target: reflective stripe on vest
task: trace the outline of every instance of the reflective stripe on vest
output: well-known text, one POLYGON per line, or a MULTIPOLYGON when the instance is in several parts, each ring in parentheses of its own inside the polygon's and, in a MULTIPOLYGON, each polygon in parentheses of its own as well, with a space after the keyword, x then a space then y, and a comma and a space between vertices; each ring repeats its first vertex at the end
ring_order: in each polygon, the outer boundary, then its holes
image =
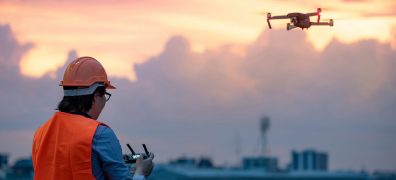
POLYGON ((32 152, 32 157, 34 169, 34 179, 42 180, 53 179, 61 180, 72 179, 76 180, 83 179, 85 180, 94 179, 92 172, 92 142, 96 129, 101 123, 95 120, 84 117, 84 116, 60 112, 56 112, 48 121, 37 130, 34 136, 32 152))

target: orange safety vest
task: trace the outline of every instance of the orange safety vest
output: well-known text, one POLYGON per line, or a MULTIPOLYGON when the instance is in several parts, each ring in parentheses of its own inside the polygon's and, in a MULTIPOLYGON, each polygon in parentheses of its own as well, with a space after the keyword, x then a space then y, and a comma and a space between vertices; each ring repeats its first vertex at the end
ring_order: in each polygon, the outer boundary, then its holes
POLYGON ((34 169, 34 179, 41 180, 57 179, 58 180, 77 180, 82 179, 84 180, 95 179, 92 173, 92 141, 97 127, 102 123, 98 121, 78 115, 60 112, 56 112, 48 121, 37 130, 34 136, 32 152, 32 157, 34 169))

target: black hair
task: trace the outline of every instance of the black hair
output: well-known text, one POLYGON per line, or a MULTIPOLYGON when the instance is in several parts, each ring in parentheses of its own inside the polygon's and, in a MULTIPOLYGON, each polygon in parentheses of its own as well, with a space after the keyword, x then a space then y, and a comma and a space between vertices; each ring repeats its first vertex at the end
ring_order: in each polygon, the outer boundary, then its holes
MULTIPOLYGON (((105 88, 104 86, 100 86, 95 90, 93 94, 88 95, 74 96, 63 96, 63 99, 60 101, 56 110, 58 110, 62 112, 73 113, 81 113, 81 112, 85 113, 89 111, 91 109, 93 100, 96 93, 101 96, 105 96, 105 88)), ((68 87, 64 86, 63 89, 67 90, 72 89, 77 89, 80 87, 68 87)))

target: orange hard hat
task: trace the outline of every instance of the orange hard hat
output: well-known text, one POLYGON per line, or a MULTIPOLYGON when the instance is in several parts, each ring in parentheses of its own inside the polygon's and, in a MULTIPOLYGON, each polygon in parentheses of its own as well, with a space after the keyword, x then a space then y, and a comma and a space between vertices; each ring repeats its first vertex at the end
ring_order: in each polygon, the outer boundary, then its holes
POLYGON ((68 86, 85 87, 89 87, 94 84, 97 83, 104 83, 105 87, 108 89, 114 89, 116 88, 112 85, 111 85, 109 80, 108 80, 106 72, 100 62, 95 59, 91 57, 81 57, 76 59, 68 65, 68 66, 65 71, 63 79, 60 84, 60 86, 68 86))

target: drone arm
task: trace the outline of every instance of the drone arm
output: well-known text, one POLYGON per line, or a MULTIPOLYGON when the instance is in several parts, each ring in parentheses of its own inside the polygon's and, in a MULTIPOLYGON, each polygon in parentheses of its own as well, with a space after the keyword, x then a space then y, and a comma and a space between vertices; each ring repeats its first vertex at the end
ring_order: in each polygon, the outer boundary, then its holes
POLYGON ((269 19, 289 19, 289 17, 285 15, 283 16, 273 16, 269 19))
POLYGON ((317 12, 313 13, 306 13, 306 15, 311 16, 318 16, 317 23, 321 22, 320 21, 321 11, 322 11, 320 7, 319 9, 318 7, 317 12))
POLYGON ((312 13, 306 13, 306 15, 311 16, 317 16, 319 14, 316 12, 312 13))
POLYGON ((270 21, 272 19, 288 19, 289 17, 285 15, 286 16, 271 16, 271 13, 267 13, 267 21, 269 28, 269 29, 273 29, 272 28, 270 21))
POLYGON ((322 25, 333 26, 333 23, 329 22, 311 22, 311 25, 322 25))
POLYGON ((326 22, 318 22, 320 23, 316 22, 311 22, 311 25, 330 25, 330 23, 326 22))

